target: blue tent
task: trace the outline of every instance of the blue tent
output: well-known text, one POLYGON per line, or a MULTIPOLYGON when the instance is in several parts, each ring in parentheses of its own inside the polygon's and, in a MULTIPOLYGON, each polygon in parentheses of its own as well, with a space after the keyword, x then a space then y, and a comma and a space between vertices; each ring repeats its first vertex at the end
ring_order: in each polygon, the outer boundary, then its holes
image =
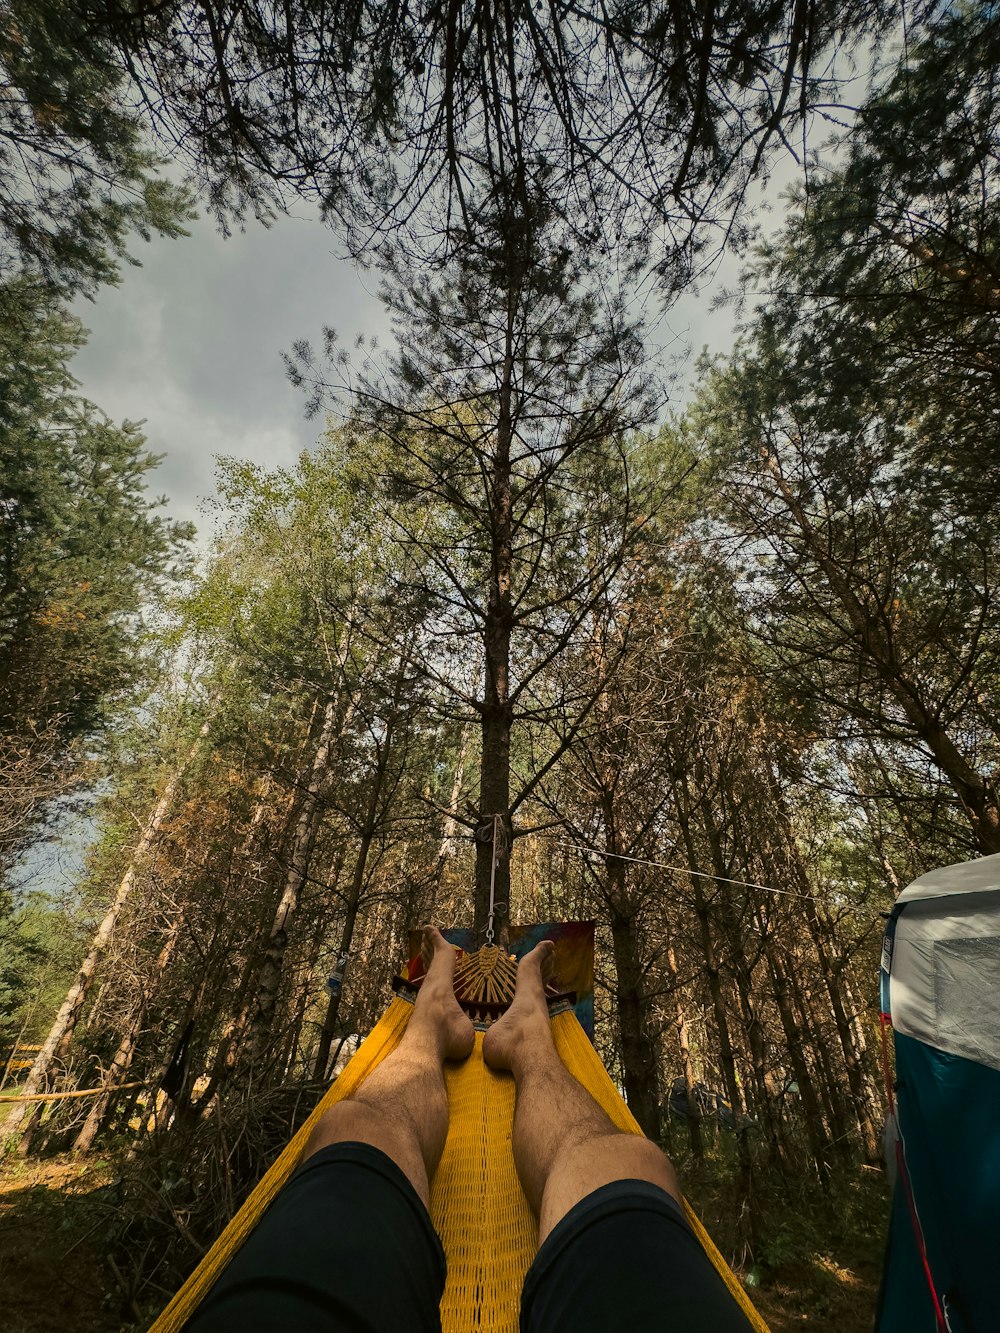
POLYGON ((876 1322, 877 1333, 996 1333, 1000 1328, 1000 1298, 997 1285, 1000 1266, 1000 854, 930 872, 916 879, 898 898, 887 925, 881 963, 881 1007, 884 1032, 891 1026, 895 1051, 895 1079, 886 1142, 895 1176, 889 1237, 876 1322))

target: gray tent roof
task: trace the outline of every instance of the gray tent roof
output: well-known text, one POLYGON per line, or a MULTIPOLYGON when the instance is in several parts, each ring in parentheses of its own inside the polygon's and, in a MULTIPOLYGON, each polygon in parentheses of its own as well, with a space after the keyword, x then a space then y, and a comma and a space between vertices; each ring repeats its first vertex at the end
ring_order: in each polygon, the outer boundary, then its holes
POLYGON ((897 898, 897 904, 952 895, 989 891, 1000 892, 1000 853, 932 870, 914 880, 897 898))

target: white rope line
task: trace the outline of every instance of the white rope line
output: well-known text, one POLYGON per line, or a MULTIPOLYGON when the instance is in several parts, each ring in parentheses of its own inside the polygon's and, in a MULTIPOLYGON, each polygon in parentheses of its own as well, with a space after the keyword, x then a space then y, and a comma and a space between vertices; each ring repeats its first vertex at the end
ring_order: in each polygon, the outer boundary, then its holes
POLYGON ((558 845, 582 852, 589 852, 605 857, 614 857, 620 860, 673 872, 761 890, 768 892, 810 901, 813 895, 800 893, 754 882, 740 880, 707 872, 699 872, 686 867, 673 867, 660 862, 614 852, 576 842, 551 838, 546 840, 558 845))

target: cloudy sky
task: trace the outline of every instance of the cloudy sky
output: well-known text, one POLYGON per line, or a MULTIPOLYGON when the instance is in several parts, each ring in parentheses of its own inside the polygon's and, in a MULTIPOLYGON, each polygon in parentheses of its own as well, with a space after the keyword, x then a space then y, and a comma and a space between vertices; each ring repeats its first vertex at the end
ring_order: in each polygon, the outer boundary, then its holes
MULTIPOLYGON (((269 230, 257 224, 224 239, 206 217, 193 224, 188 239, 137 242, 133 250, 142 267, 125 269, 120 287, 103 289, 95 303, 80 301, 75 309, 91 332, 89 343, 73 364, 84 393, 114 419, 143 420, 151 448, 166 457, 152 481, 155 491, 168 496, 172 515, 195 521, 206 538, 213 524, 202 503, 214 491, 214 456, 233 455, 275 465, 289 463, 316 440, 323 422, 304 418, 304 395, 287 383, 280 354, 300 337, 319 342, 324 324, 334 326, 347 346, 360 334, 388 343, 388 325, 377 295, 378 277, 336 257, 336 238, 319 222, 303 215, 280 218, 269 230)), ((688 296, 656 325, 653 336, 666 371, 687 348, 723 350, 731 339, 732 315, 708 310, 711 290, 736 275, 736 261, 727 258, 699 296, 688 296)))
POLYGON ((295 216, 282 218, 269 230, 255 223, 225 239, 205 217, 193 224, 188 239, 137 242, 132 248, 142 267, 126 267, 120 286, 103 290, 94 302, 80 301, 75 309, 90 331, 89 343, 73 364, 84 393, 114 419, 144 420, 150 446, 165 457, 153 481, 156 491, 168 495, 172 514, 207 526, 199 502, 213 492, 214 457, 222 453, 277 464, 290 462, 316 439, 323 423, 304 419, 303 396, 287 383, 279 353, 299 337, 319 338, 324 323, 354 334, 382 334, 385 326, 372 275, 363 276, 333 256, 333 236, 318 222, 295 216))

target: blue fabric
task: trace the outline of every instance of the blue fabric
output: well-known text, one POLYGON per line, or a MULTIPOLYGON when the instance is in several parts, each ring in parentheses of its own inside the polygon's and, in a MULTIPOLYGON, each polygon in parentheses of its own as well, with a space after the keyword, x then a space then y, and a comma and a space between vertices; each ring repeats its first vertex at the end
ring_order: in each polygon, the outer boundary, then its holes
MULTIPOLYGON (((998 1326, 997 1268, 1000 1261, 1000 1071, 938 1050, 915 1039, 896 1033, 897 1113, 912 1193, 923 1231, 928 1260, 938 1294, 954 1333, 994 1333, 998 1326)), ((901 1179, 896 1185, 877 1327, 878 1333, 934 1333, 936 1322, 901 1179)))

